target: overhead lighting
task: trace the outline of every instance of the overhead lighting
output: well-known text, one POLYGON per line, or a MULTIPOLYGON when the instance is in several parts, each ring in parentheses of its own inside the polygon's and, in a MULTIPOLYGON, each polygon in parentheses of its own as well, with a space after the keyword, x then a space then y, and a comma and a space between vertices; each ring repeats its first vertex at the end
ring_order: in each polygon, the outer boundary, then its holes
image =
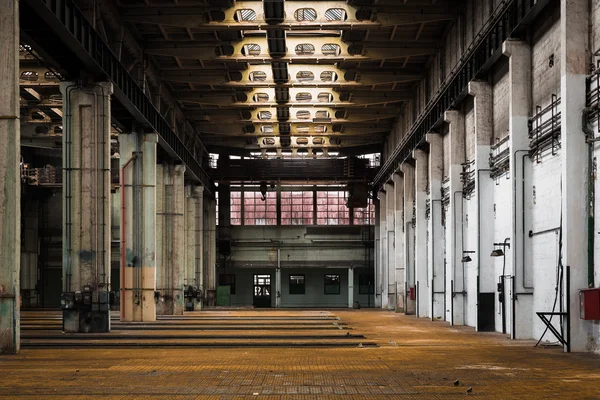
POLYGON ((469 254, 473 254, 476 252, 474 251, 463 251, 463 256, 461 260, 461 262, 465 263, 467 262, 471 262, 472 260, 472 259, 469 255, 469 254))
POLYGON ((490 256, 495 257, 499 257, 504 255, 504 253, 502 249, 495 249, 491 252, 490 256))

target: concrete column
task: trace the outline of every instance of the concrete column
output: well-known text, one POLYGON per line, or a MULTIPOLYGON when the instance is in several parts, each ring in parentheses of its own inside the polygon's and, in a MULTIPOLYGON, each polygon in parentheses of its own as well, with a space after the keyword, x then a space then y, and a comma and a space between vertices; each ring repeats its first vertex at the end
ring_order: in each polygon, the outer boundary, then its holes
POLYGON ((430 314, 431 303, 430 302, 430 279, 429 279, 427 246, 428 236, 428 225, 426 213, 427 188, 428 178, 428 154, 422 150, 418 149, 413 151, 413 157, 415 160, 415 247, 415 279, 417 287, 417 302, 416 317, 428 317, 430 314))
POLYGON ((69 298, 73 306, 63 307, 63 329, 67 332, 108 332, 110 328, 109 301, 110 282, 111 226, 110 140, 111 118, 110 97, 112 93, 112 83, 95 84, 85 87, 78 86, 75 82, 62 82, 60 87, 63 98, 64 127, 63 142, 63 294, 69 298))
POLYGON ((387 199, 386 192, 383 190, 379 192, 380 217, 380 267, 377 281, 379 285, 379 291, 381 294, 381 309, 387 309, 388 307, 388 255, 388 246, 387 223, 387 199))
POLYGON ((385 186, 386 194, 386 219, 387 241, 387 255, 386 259, 387 263, 387 274, 386 279, 387 283, 388 303, 388 309, 394 310, 395 308, 396 289, 395 278, 395 213, 395 188, 393 183, 388 182, 385 186))
POLYGON ((20 230, 21 226, 20 187, 20 162, 19 83, 19 2, 11 0, 0 0, 0 44, 3 60, 0 64, 0 130, 0 199, 0 353, 18 353, 20 346, 20 290, 19 286, 20 264, 20 230))
POLYGON ((190 185, 186 187, 186 231, 185 244, 186 248, 185 271, 184 285, 186 289, 186 309, 189 311, 200 310, 202 305, 199 297, 196 293, 200 290, 201 284, 201 280, 203 256, 203 194, 204 188, 201 186, 190 185))
POLYGON ((354 300, 354 269, 355 268, 352 267, 348 268, 348 308, 353 308, 354 300))
POLYGON ((464 325, 464 310, 466 306, 466 287, 465 282, 466 278, 464 272, 465 266, 462 262, 462 242, 464 231, 463 221, 464 205, 462 194, 462 184, 460 176, 462 169, 462 165, 465 161, 465 133, 464 116, 458 111, 445 111, 444 118, 449 126, 448 136, 450 135, 448 142, 449 147, 444 155, 449 158, 449 203, 446 222, 446 243, 447 247, 446 254, 447 269, 446 280, 446 304, 450 313, 447 317, 453 325, 464 325))
POLYGON ((404 175, 398 172, 393 175, 395 195, 394 194, 395 234, 395 272, 394 277, 396 298, 395 303, 396 312, 405 312, 405 300, 406 296, 405 289, 405 262, 404 212, 404 175))
POLYGON ((129 321, 144 322, 156 320, 156 303, 155 299, 156 283, 156 162, 158 135, 152 134, 132 133, 119 135, 120 152, 120 163, 123 185, 124 183, 121 210, 121 259, 121 321, 129 321))
POLYGON ((159 295, 156 311, 158 315, 183 315, 184 307, 184 286, 185 264, 185 224, 186 220, 185 211, 185 189, 184 182, 185 166, 179 165, 159 164, 157 168, 156 213, 157 211, 156 238, 157 291, 159 295))
MULTIPOLYGON (((488 223, 494 219, 494 182, 490 177, 489 158, 493 129, 493 122, 490 116, 493 110, 492 95, 492 86, 484 81, 474 81, 469 83, 468 88, 469 95, 473 96, 474 104, 475 136, 475 193, 474 200, 476 204, 477 214, 469 217, 476 229, 475 236, 469 243, 477 242, 477 249, 469 249, 476 251, 471 256, 473 265, 477 265, 477 317, 475 326, 477 330, 487 329, 491 330, 495 318, 494 307, 485 310, 482 306, 481 296, 496 297, 496 283, 493 259, 489 256, 493 250, 494 236, 493 224, 488 223)), ((474 301, 470 297, 468 301, 474 301)))
POLYGON ((204 257, 207 263, 203 266, 202 283, 207 306, 212 306, 216 305, 216 203, 214 198, 207 196, 204 200, 204 241, 204 257))
POLYGON ((382 304, 380 287, 381 277, 381 236, 380 238, 381 230, 381 203, 377 197, 374 198, 375 210, 374 243, 374 280, 375 278, 374 287, 374 308, 381 308, 382 304))
POLYGON ((22 211, 22 232, 21 255, 20 286, 21 300, 21 308, 34 308, 38 306, 38 296, 37 287, 39 278, 38 273, 39 234, 39 206, 40 202, 36 199, 31 197, 25 199, 25 205, 22 211))
POLYGON ((414 213, 415 201, 415 170, 414 166, 408 163, 403 163, 400 167, 404 177, 404 226, 405 284, 405 291, 406 295, 405 306, 405 314, 413 316, 416 312, 416 291, 415 268, 415 217, 414 213))
POLYGON ((587 0, 561 0, 560 36, 561 34, 561 101, 560 105, 561 121, 562 183, 562 214, 563 226, 562 265, 570 268, 570 288, 565 286, 565 292, 570 289, 570 304, 565 304, 570 311, 571 335, 571 351, 586 351, 594 340, 594 322, 581 320, 579 316, 579 289, 588 287, 593 281, 593 276, 588 276, 588 247, 587 228, 588 224, 587 187, 588 171, 587 162, 588 146, 585 142, 585 136, 582 132, 582 111, 585 106, 586 88, 585 82, 587 69, 589 64, 588 51, 588 22, 590 18, 587 0))
MULTIPOLYGON (((276 268, 275 271, 275 307, 277 308, 281 308, 281 293, 282 289, 281 274, 281 268, 278 264, 276 268)), ((281 254, 280 249, 277 249, 278 256, 277 260, 280 265, 280 259, 281 254)))
POLYGON ((429 144, 429 166, 428 170, 429 176, 429 186, 430 214, 428 224, 429 229, 428 254, 427 258, 430 280, 431 316, 432 320, 439 320, 445 318, 446 303, 445 299, 444 254, 445 243, 444 238, 444 231, 442 213, 442 194, 441 190, 443 177, 443 140, 441 135, 433 133, 426 134, 426 139, 429 144))
POLYGON ((512 192, 511 207, 512 228, 510 238, 510 248, 504 248, 506 256, 510 256, 510 264, 511 268, 507 268, 504 287, 505 298, 507 303, 506 310, 510 310, 507 316, 507 325, 513 339, 526 339, 532 337, 532 325, 530 321, 533 316, 533 295, 520 295, 512 302, 514 296, 513 287, 519 292, 532 292, 531 288, 527 289, 521 277, 525 276, 524 269, 524 247, 525 241, 522 217, 524 212, 523 195, 523 163, 527 162, 523 156, 529 153, 528 121, 531 105, 531 50, 529 45, 525 42, 510 39, 503 44, 503 54, 509 57, 509 128, 510 168, 512 192))

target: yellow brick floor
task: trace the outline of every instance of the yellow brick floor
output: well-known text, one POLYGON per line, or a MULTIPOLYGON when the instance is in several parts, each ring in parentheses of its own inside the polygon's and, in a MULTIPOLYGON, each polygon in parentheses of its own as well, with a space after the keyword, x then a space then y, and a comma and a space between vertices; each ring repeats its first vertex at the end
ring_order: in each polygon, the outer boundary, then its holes
MULTIPOLYGON (((24 349, 18 356, 0 356, 0 399, 87 399, 91 398, 118 399, 462 399, 469 397, 488 399, 600 399, 600 357, 589 354, 566 354, 556 348, 534 348, 532 341, 510 341, 502 335, 475 333, 472 329, 451 327, 442 322, 432 322, 389 312, 364 310, 293 311, 217 311, 194 313, 194 316, 233 317, 284 317, 280 322, 293 323, 298 318, 314 316, 336 316, 351 329, 342 331, 366 335, 366 341, 376 342, 380 347, 328 348, 256 348, 250 347, 228 348, 174 348, 24 349), (473 393, 465 393, 470 386, 473 393)), ((249 327, 250 333, 260 333, 260 327, 249 327)), ((323 322, 318 320, 316 328, 318 335, 323 322)), ((238 321, 246 327, 253 321, 238 321)), ((289 333, 306 335, 305 330, 289 333)))

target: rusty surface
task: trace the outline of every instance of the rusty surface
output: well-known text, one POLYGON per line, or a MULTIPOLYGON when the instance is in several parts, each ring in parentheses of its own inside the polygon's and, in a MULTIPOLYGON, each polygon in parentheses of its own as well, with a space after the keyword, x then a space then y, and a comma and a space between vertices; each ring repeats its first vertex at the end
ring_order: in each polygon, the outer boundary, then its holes
MULTIPOLYGON (((532 341, 511 341, 499 334, 477 333, 468 328, 451 327, 441 322, 432 322, 392 313, 366 310, 333 310, 324 312, 310 311, 249 311, 193 313, 193 317, 226 316, 229 324, 237 317, 285 317, 272 323, 294 323, 295 319, 310 316, 336 316, 351 329, 339 332, 366 336, 365 340, 377 343, 380 347, 326 348, 264 348, 242 347, 237 348, 79 349, 24 349, 19 356, 0 356, 0 398, 43 399, 135 398, 144 399, 343 399, 462 399, 466 396, 487 399, 599 399, 600 358, 590 354, 565 354, 558 348, 534 348, 532 341)), ((160 336, 174 331, 150 331, 145 333, 160 342, 170 342, 160 336)), ((300 331, 300 335, 330 333, 320 329, 324 321, 316 321, 315 331, 300 331)), ((261 326, 252 326, 248 334, 274 334, 271 330, 261 332, 261 326)), ((252 320, 240 320, 241 326, 253 325, 252 320)), ((209 331, 211 335, 220 332, 228 336, 231 331, 209 331)), ((26 315, 24 324, 35 321, 26 315)), ((299 331, 289 331, 291 335, 297 335, 299 331)))

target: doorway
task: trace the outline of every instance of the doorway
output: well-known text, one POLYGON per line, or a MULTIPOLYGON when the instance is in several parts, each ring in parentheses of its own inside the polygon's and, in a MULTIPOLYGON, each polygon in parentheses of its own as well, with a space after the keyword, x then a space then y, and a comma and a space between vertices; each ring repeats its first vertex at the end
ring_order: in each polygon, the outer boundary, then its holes
POLYGON ((253 303, 254 307, 259 308, 267 308, 271 307, 271 275, 267 274, 254 274, 253 284, 253 303))

